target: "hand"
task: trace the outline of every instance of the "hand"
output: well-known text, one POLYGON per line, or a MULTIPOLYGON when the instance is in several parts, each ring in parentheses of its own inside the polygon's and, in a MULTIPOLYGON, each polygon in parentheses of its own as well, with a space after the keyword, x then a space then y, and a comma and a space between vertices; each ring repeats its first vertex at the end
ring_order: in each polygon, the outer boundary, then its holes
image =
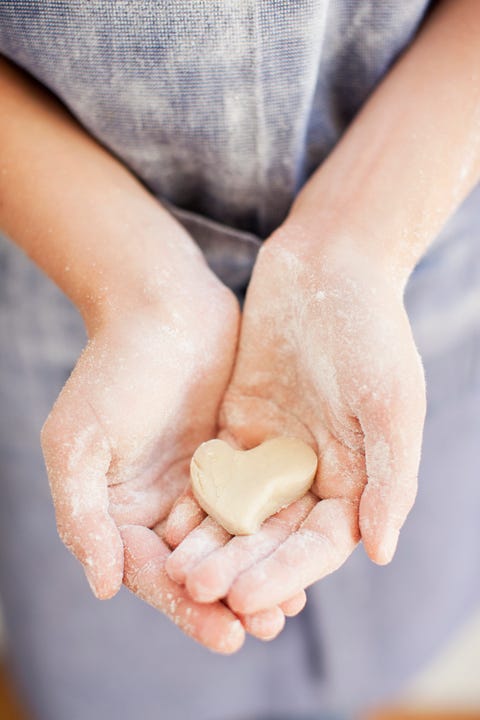
MULTIPOLYGON (((425 407, 424 375, 402 300, 403 282, 359 254, 352 243, 319 242, 298 225, 287 224, 267 241, 259 255, 248 293, 234 373, 222 407, 220 435, 240 448, 249 448, 272 436, 291 435, 309 442, 319 455, 319 469, 310 494, 265 522, 256 536, 232 538, 208 518, 187 536, 167 561, 167 571, 174 580, 185 583, 192 598, 205 603, 225 596, 233 610, 249 613, 274 606, 339 567, 350 555, 361 536, 369 557, 380 564, 391 561, 400 529, 415 498, 425 407)), ((172 512, 166 534, 174 544, 182 537, 179 519, 194 499, 186 497, 172 512)))
MULTIPOLYGON (((2 138, 0 226, 75 304, 85 320, 90 341, 43 430, 43 444, 62 538, 83 563, 97 596, 110 598, 119 588, 124 570, 125 583, 146 600, 165 611, 207 646, 226 651, 237 648, 243 637, 243 628, 223 605, 199 608, 186 600, 185 593, 169 581, 162 569, 168 550, 161 540, 161 521, 186 480, 188 459, 198 443, 215 433, 217 409, 231 370, 237 335, 238 310, 231 294, 212 276, 188 233, 127 169, 91 137, 51 95, 19 69, 0 59, 0 134, 2 138), (76 178, 66 193, 65 178, 76 178)), ((254 617, 241 617, 244 627, 259 637, 272 637, 284 623, 283 611, 275 609, 254 617)))
MULTIPOLYGON (((244 630, 238 619, 221 603, 201 607, 167 577, 163 567, 170 551, 162 539, 162 522, 187 483, 189 459, 199 443, 215 435, 218 408, 231 372, 238 330, 238 306, 232 294, 217 281, 200 261, 190 258, 195 265, 190 276, 170 287, 165 301, 142 306, 125 304, 95 326, 85 349, 44 426, 42 440, 60 536, 83 565, 95 595, 105 599, 117 593, 123 578, 127 587, 171 617, 185 631, 210 648, 226 653, 237 649, 243 642, 244 630)), ((283 613, 277 609, 259 617, 242 619, 246 628, 261 636, 276 634, 284 622, 283 613)))

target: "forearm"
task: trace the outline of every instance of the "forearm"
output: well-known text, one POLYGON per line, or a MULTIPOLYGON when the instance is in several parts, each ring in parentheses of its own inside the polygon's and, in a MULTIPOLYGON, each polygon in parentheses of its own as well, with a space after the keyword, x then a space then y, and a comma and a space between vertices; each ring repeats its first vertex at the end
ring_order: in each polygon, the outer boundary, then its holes
POLYGON ((354 241, 364 253, 384 260, 406 277, 444 223, 480 178, 480 4, 475 0, 447 0, 433 13, 417 38, 373 94, 329 157, 304 187, 295 201, 287 222, 298 222, 314 235, 321 228, 324 242, 330 242, 330 229, 337 243, 354 241))
POLYGON ((0 60, 0 226, 54 281, 74 302, 88 321, 120 305, 155 300, 168 274, 182 273, 191 264, 201 263, 200 255, 187 233, 124 167, 86 133, 51 95, 7 62, 0 60))

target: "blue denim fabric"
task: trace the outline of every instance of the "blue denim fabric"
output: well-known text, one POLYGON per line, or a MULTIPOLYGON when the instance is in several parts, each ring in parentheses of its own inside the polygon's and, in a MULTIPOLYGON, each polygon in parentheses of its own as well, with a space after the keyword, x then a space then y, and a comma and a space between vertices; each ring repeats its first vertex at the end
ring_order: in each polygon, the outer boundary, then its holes
MULTIPOLYGON (((250 640, 235 658, 216 657, 190 641, 158 613, 125 592, 106 604, 91 598, 81 571, 58 540, 38 440, 39 428, 85 341, 80 317, 64 297, 17 251, 0 238, 0 587, 6 615, 12 666, 38 720, 130 719, 209 720, 316 715, 338 709, 356 709, 394 694, 480 600, 480 575, 472 569, 478 561, 480 507, 478 414, 480 405, 480 217, 478 188, 447 226, 410 279, 406 299, 414 333, 425 363, 429 403, 418 501, 406 525, 394 564, 386 568, 375 567, 359 549, 342 569, 310 590, 308 607, 271 646, 250 640)), ((425 0, 288 0, 0 0, 0 51, 27 70, 59 96, 90 133, 116 154, 187 227, 218 274, 237 291, 246 285, 260 241, 282 221, 296 192, 328 153, 378 80, 413 36, 428 4, 425 0)))

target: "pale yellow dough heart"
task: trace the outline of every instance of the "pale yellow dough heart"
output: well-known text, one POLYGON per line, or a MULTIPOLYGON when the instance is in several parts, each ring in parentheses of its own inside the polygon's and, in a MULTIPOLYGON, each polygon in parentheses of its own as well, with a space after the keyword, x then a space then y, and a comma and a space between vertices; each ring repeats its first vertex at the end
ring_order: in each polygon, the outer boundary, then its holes
POLYGON ((279 437, 267 441, 249 451, 235 450, 222 440, 214 439, 200 445, 193 455, 190 468, 193 493, 201 507, 230 533, 236 535, 248 535, 256 532, 264 520, 304 495, 309 489, 314 479, 317 467, 317 456, 310 446, 297 439, 286 437, 279 437))

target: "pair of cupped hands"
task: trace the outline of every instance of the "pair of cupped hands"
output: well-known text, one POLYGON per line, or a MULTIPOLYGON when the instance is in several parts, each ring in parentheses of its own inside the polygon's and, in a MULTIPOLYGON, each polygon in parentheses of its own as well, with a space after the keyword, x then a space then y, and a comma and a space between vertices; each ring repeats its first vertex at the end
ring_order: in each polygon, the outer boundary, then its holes
POLYGON ((280 633, 286 616, 298 614, 306 602, 305 588, 343 565, 361 539, 368 556, 380 565, 389 562, 395 552, 399 531, 415 499, 425 407, 424 375, 403 303, 404 283, 378 261, 365 258, 352 241, 336 242, 334 234, 315 234, 289 219, 263 244, 256 261, 242 316, 235 296, 211 273, 196 249, 181 272, 166 268, 160 301, 149 297, 109 309, 102 321, 93 324, 86 347, 44 426, 42 442, 61 538, 83 565, 93 591, 98 598, 112 598, 123 583, 135 594, 170 617, 184 631, 210 649, 229 654, 241 647, 246 632, 266 640, 280 633), (199 508, 189 490, 189 463, 198 444, 217 436, 245 450, 275 436, 293 436, 310 444, 319 457, 318 471, 310 493, 266 521, 254 536, 232 537, 199 508))

